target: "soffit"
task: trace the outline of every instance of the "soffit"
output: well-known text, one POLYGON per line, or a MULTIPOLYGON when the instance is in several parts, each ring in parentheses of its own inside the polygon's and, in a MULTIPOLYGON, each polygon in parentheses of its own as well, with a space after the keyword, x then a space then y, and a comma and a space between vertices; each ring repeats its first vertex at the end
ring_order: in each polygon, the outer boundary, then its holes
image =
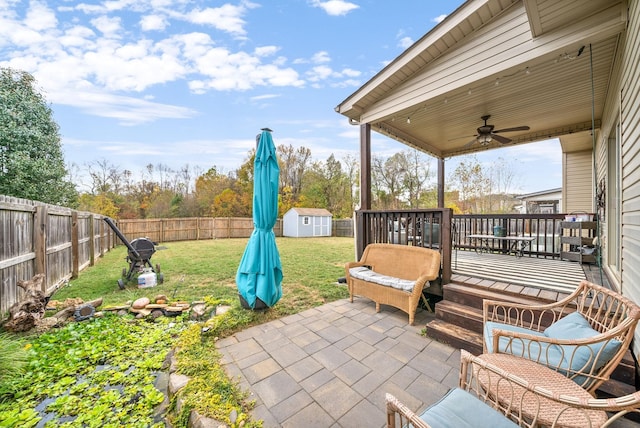
POLYGON ((619 33, 624 30, 626 17, 624 4, 605 0, 577 1, 554 2, 546 0, 517 2, 497 1, 469 1, 413 46, 335 109, 355 123, 371 123, 372 129, 438 157, 446 157, 504 146, 495 141, 486 146, 471 144, 477 128, 483 124, 480 116, 491 115, 488 123, 499 129, 527 125, 531 130, 500 134, 512 139, 511 144, 520 144, 590 130, 593 122, 598 127, 609 84, 619 33))

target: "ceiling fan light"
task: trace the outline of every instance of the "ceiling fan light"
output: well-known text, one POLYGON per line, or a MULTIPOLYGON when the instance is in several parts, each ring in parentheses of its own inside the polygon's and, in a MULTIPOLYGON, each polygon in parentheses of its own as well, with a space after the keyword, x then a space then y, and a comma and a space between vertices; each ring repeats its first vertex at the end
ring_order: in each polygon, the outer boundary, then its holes
POLYGON ((485 145, 489 144, 492 140, 492 139, 491 135, 485 134, 481 134, 483 135, 479 135, 477 139, 479 144, 484 146, 485 145))

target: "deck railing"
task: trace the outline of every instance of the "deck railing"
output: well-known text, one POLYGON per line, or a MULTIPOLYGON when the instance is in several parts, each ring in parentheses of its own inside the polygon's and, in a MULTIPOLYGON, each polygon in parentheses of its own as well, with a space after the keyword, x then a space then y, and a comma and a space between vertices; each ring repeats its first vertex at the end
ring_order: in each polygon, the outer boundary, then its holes
MULTIPOLYGON (((495 226, 502 227, 506 236, 521 236, 534 237, 530 247, 524 251, 524 255, 531 256, 559 259, 561 250, 561 238, 562 232, 561 223, 565 218, 565 214, 472 214, 470 215, 454 215, 452 229, 454 248, 475 250, 480 243, 467 237, 472 234, 493 235, 495 226)), ((489 240, 489 247, 496 252, 507 252, 509 243, 502 240, 489 240)))
MULTIPOLYGON (((467 237, 474 234, 493 235, 495 226, 501 227, 507 236, 523 236, 535 238, 529 247, 524 250, 523 256, 559 259, 562 248, 561 239, 562 233, 561 222, 565 220, 565 214, 490 214, 452 215, 451 209, 425 209, 421 210, 400 210, 382 211, 364 210, 356 211, 356 254, 359 259, 368 243, 392 243, 404 245, 416 245, 437 249, 442 253, 442 284, 449 283, 451 276, 451 258, 452 250, 477 250, 481 243, 467 237)), ((489 250, 499 253, 509 253, 509 241, 488 239, 489 250)), ((487 249, 484 241, 482 250, 487 249)))
POLYGON ((356 247, 357 259, 361 257, 365 247, 370 243, 391 243, 405 245, 415 245, 439 250, 441 254, 442 266, 442 284, 450 283, 451 271, 452 237, 451 233, 452 217, 452 209, 423 209, 421 210, 404 210, 384 211, 362 210, 356 211, 356 247))

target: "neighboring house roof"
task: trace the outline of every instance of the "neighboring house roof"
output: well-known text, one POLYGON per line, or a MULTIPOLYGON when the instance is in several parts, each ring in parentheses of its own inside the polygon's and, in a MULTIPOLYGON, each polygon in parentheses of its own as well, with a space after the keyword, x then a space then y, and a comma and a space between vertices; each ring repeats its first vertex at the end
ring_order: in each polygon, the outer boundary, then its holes
POLYGON ((518 199, 526 200, 527 199, 538 199, 548 197, 557 199, 558 195, 561 199, 562 193, 562 188, 557 188, 525 194, 523 194, 515 197, 518 199))
POLYGON ((311 216, 332 216, 332 215, 328 210, 320 208, 301 208, 295 207, 290 209, 290 211, 294 211, 300 215, 311 216))

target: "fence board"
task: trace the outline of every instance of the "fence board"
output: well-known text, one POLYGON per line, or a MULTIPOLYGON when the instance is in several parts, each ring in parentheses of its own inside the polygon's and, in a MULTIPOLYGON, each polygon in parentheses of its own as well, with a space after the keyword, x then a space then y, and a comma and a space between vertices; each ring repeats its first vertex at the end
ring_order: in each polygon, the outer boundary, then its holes
MULTIPOLYGON (((9 307, 22 297, 22 291, 17 285, 17 281, 31 279, 35 273, 45 273, 44 291, 49 294, 80 271, 94 264, 96 259, 119 244, 119 240, 103 220, 104 216, 28 200, 0 195, 0 313, 6 313, 9 307)), ((253 218, 215 218, 208 217, 131 220, 119 220, 117 226, 128 240, 145 237, 157 242, 235 238, 248 238, 254 230, 253 218)), ((353 236, 353 223, 351 219, 335 220, 333 226, 334 236, 353 236)), ((283 224, 282 219, 278 219, 274 227, 275 236, 282 236, 283 224)))
POLYGON ((66 208, 23 199, 0 195, 0 314, 6 314, 10 306, 22 297, 23 292, 17 285, 17 281, 31 279, 35 273, 45 273, 43 291, 49 294, 79 271, 94 263, 90 255, 95 244, 96 254, 101 255, 112 247, 113 240, 111 231, 104 228, 101 215, 76 211, 66 208))

